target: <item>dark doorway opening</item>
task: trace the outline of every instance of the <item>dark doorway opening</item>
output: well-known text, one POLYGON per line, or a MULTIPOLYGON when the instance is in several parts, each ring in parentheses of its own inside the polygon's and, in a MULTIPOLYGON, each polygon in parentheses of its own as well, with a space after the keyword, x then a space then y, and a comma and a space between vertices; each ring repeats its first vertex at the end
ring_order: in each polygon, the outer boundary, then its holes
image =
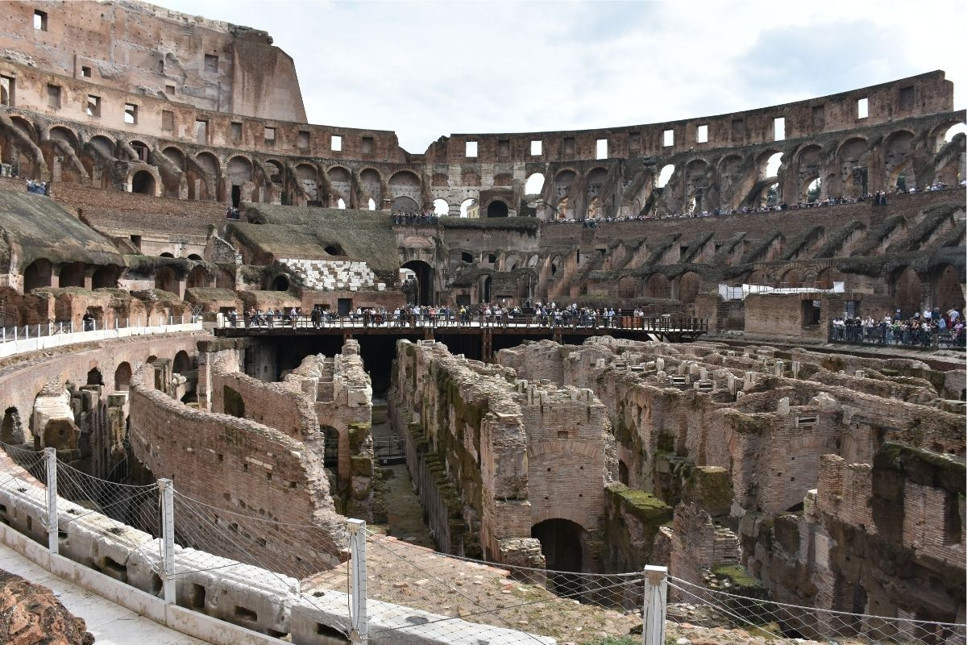
POLYGON ((232 188, 231 198, 232 200, 232 208, 238 208, 240 203, 241 190, 241 186, 237 185, 233 185, 232 188))
POLYGON ((586 590, 580 576, 574 574, 583 571, 583 552, 582 543, 585 530, 579 525, 566 519, 551 519, 532 526, 531 536, 539 540, 547 563, 549 589, 561 597, 580 599, 586 590))
POLYGON ((429 264, 423 261, 418 260, 414 260, 404 264, 403 268, 409 269, 414 272, 418 285, 418 289, 413 302, 422 306, 427 306, 433 304, 434 299, 433 289, 432 270, 429 264))

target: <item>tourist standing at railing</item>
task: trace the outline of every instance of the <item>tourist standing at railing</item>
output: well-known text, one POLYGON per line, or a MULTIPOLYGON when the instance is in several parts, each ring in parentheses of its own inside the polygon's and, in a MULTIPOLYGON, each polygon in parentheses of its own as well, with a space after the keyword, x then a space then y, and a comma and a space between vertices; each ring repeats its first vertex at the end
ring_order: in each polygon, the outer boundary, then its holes
POLYGON ((95 321, 93 316, 90 311, 86 311, 82 318, 84 331, 93 331, 95 326, 95 321))

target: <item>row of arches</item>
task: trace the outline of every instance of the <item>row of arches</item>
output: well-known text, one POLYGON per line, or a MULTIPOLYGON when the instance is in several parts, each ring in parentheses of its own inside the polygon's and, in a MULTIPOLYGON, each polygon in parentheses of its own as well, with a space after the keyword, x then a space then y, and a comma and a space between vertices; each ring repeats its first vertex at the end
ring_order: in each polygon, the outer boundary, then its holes
MULTIPOLYGON (((54 263, 45 258, 40 258, 30 263, 23 271, 23 293, 29 293, 36 289, 77 287, 89 289, 117 288, 127 269, 114 264, 102 266, 87 264, 80 262, 54 263)), ((232 290, 236 287, 235 275, 229 270, 222 268, 213 269, 207 265, 197 264, 189 269, 167 265, 158 267, 154 273, 154 285, 156 289, 182 295, 181 285, 184 281, 184 288, 199 288, 212 287, 232 290)))

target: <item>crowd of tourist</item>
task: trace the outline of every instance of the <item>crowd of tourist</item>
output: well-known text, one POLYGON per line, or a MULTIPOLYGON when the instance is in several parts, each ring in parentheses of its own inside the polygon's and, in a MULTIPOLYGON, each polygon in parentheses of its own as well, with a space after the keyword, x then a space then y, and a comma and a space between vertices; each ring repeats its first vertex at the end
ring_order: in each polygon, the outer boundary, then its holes
POLYGON ((48 196, 48 185, 46 182, 31 180, 33 179, 26 179, 26 189, 28 193, 48 196))
POLYGON ((281 309, 247 309, 241 321, 234 309, 227 314, 227 324, 232 327, 238 327, 240 322, 244 327, 323 327, 361 324, 365 327, 456 326, 495 326, 522 325, 552 327, 610 328, 619 326, 618 319, 623 316, 645 317, 644 311, 639 309, 624 312, 613 307, 580 307, 576 304, 559 306, 555 303, 532 302, 528 300, 523 307, 504 303, 452 306, 428 306, 410 304, 389 310, 383 307, 359 307, 342 316, 328 309, 316 305, 307 316, 299 308, 281 309))
POLYGON ((392 215, 394 225, 436 225, 439 220, 439 216, 433 212, 413 213, 415 212, 397 212, 392 215))
POLYGON ((904 316, 902 311, 897 310, 894 315, 886 314, 881 317, 868 316, 864 318, 857 316, 849 316, 835 317, 831 322, 831 339, 838 342, 931 347, 937 346, 964 347, 967 336, 962 312, 952 308, 945 313, 937 309, 915 312, 912 316, 904 316))
MULTIPOLYGON (((810 201, 806 200, 791 204, 785 202, 757 207, 744 206, 732 209, 723 208, 710 210, 697 210, 689 212, 661 213, 644 215, 595 218, 588 218, 583 220, 569 219, 554 219, 550 223, 565 224, 581 223, 583 228, 596 228, 598 223, 663 220, 668 219, 688 219, 741 214, 756 214, 785 211, 794 211, 865 202, 872 199, 874 206, 888 205, 888 193, 883 190, 868 196, 852 198, 844 197, 831 197, 810 201)), ((944 190, 952 187, 942 182, 936 182, 922 189, 897 190, 894 194, 911 194, 944 190)), ((967 187, 967 180, 961 183, 961 188, 967 187)))

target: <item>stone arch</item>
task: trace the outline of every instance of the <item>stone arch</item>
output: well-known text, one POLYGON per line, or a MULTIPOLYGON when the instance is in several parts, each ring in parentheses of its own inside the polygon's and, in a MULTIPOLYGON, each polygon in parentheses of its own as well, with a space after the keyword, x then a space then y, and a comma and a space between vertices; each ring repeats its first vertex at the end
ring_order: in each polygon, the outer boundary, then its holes
POLYGON ((819 289, 833 289, 833 282, 842 281, 843 277, 839 270, 833 267, 827 267, 818 272, 816 279, 816 287, 819 289))
POLYGON ((543 173, 535 172, 527 177, 524 186, 524 193, 528 196, 534 196, 541 195, 543 191, 545 183, 545 177, 543 173))
POLYGON ((185 375, 193 369, 193 361, 186 351, 182 350, 177 352, 173 360, 172 367, 173 373, 177 373, 183 376, 185 375))
POLYGON ((235 290, 235 277, 232 272, 221 267, 216 274, 216 288, 235 290))
POLYGON ((684 304, 694 304, 696 298, 699 292, 701 279, 699 275, 694 272, 687 272, 678 278, 678 300, 684 304))
POLYGON ((685 201, 683 205, 683 211, 687 213, 693 213, 707 210, 706 195, 710 181, 709 163, 704 159, 696 158, 689 161, 685 166, 684 170, 685 192, 685 201))
POLYGON ((265 161, 263 165, 268 174, 267 178, 270 183, 274 185, 283 186, 284 167, 281 162, 273 159, 270 159, 265 161))
POLYGON ((169 266, 162 266, 157 271, 155 275, 155 288, 164 291, 179 294, 178 284, 179 280, 175 270, 169 266))
POLYGON ((904 317, 908 317, 919 311, 922 305, 922 282, 916 271, 910 266, 897 267, 892 273, 890 281, 891 293, 893 301, 893 308, 901 310, 904 317))
POLYGON ((511 253, 506 255, 503 259, 503 271, 512 271, 517 268, 520 264, 521 257, 514 253, 511 253))
POLYGON ((187 167, 186 162, 187 158, 183 150, 176 146, 172 145, 168 145, 162 150, 162 154, 174 165, 180 170, 185 171, 187 167))
POLYGON ((963 312, 965 305, 964 288, 955 267, 949 264, 937 266, 932 273, 932 286, 934 306, 945 312, 953 308, 963 312))
POLYGON ((115 155, 116 147, 116 143, 108 137, 104 135, 95 135, 88 141, 88 145, 95 149, 104 156, 108 158, 113 158, 115 155))
POLYGON ((656 183, 656 188, 664 188, 675 172, 675 164, 666 164, 660 169, 656 183))
POLYGON ((435 297, 434 273, 432 268, 428 263, 421 260, 412 260, 403 264, 402 268, 409 269, 415 274, 418 285, 417 291, 415 295, 415 303, 423 306, 434 305, 435 297))
POLYGON ((449 205, 446 199, 438 198, 433 201, 434 209, 434 213, 438 216, 445 216, 449 214, 449 205))
POLYGON ((477 287, 478 303, 489 303, 492 298, 492 278, 490 274, 479 276, 477 287))
POLYGON ((330 206, 334 205, 339 198, 346 200, 350 200, 352 185, 352 174, 348 169, 342 166, 332 166, 327 172, 329 183, 332 189, 333 193, 330 199, 330 206))
POLYGON ((217 201, 221 199, 220 188, 221 163, 215 155, 206 151, 197 154, 190 163, 188 178, 189 199, 201 201, 217 201))
POLYGON ((132 171, 127 183, 129 188, 129 192, 158 197, 159 196, 159 187, 161 184, 160 176, 155 168, 142 168, 144 167, 132 171))
POLYGON ((109 288, 117 288, 119 280, 121 276, 122 268, 116 265, 111 264, 100 267, 96 270, 92 277, 92 289, 109 288))
POLYGON ((62 125, 56 125, 50 127, 48 131, 48 137, 52 140, 65 142, 70 148, 76 152, 80 150, 79 140, 74 130, 62 125))
POLYGON ((253 179, 254 168, 252 162, 248 157, 241 155, 235 155, 228 160, 227 167, 227 172, 231 189, 231 200, 232 206, 237 208, 242 201, 255 201, 253 197, 254 186, 253 179))
POLYGON ((839 196, 850 198, 859 198, 868 193, 868 151, 869 145, 866 139, 861 137, 851 137, 841 143, 836 152, 838 172, 833 178, 839 183, 839 196))
POLYGON ((507 204, 503 200, 495 199, 488 204, 487 211, 487 218, 504 218, 508 217, 509 210, 507 204))
POLYGON ((637 281, 634 276, 628 275, 619 279, 617 291, 619 298, 630 299, 637 297, 637 281))
POLYGON ((79 287, 83 288, 85 286, 86 266, 83 262, 75 262, 61 265, 59 273, 59 287, 79 287))
POLYGON ((661 273, 655 273, 648 276, 645 282, 645 296, 649 298, 668 299, 671 297, 671 286, 667 276, 661 273))
POLYGON ((931 151, 935 152, 939 152, 945 145, 953 140, 956 135, 961 133, 967 134, 967 124, 956 119, 945 119, 930 131, 928 138, 932 143, 931 151))
POLYGON ((127 143, 135 153, 136 158, 131 160, 145 163, 149 163, 150 153, 150 146, 143 141, 134 139, 127 143))
POLYGON ((420 211, 419 206, 415 200, 407 196, 401 196, 394 199, 391 205, 391 213, 414 213, 420 211))
POLYGON ((303 191, 305 192, 306 198, 312 205, 321 205, 319 185, 320 181, 319 173, 317 169, 314 165, 307 163, 299 163, 295 169, 295 173, 303 191))
POLYGON ((587 217, 593 218, 604 217, 601 207, 603 196, 601 192, 608 178, 608 171, 604 168, 599 166, 592 169, 587 173, 586 180, 586 196, 588 204, 595 204, 593 210, 589 205, 587 217))
POLYGON ((370 168, 366 168, 361 171, 359 176, 364 200, 368 199, 372 199, 376 205, 376 209, 380 209, 382 205, 382 179, 381 175, 377 170, 370 168))
POLYGON ((801 272, 796 268, 790 268, 781 275, 780 280, 780 286, 786 288, 798 288, 802 286, 803 282, 801 272))
POLYGON ((132 369, 130 363, 125 361, 120 363, 115 370, 114 379, 114 387, 115 391, 128 391, 130 386, 132 375, 132 369))
POLYGON ((203 288, 209 286, 210 279, 207 271, 203 265, 197 265, 190 271, 186 279, 186 288, 203 288))
POLYGON ((553 200, 559 201, 567 198, 576 179, 577 175, 575 171, 570 169, 562 169, 555 175, 553 185, 553 200))
POLYGON ((581 596, 585 590, 581 578, 572 574, 584 571, 584 552, 587 539, 586 530, 579 524, 568 519, 554 518, 545 520, 531 527, 531 536, 540 542, 543 555, 545 556, 549 588, 559 596, 572 598, 581 596))
POLYGON ((884 179, 887 190, 898 188, 902 190, 908 190, 916 187, 916 178, 914 172, 913 157, 915 134, 908 130, 897 130, 886 137, 883 144, 884 166, 885 175, 884 179), (903 175, 903 180, 899 179, 903 175))
POLYGON ((757 176, 759 180, 764 180, 778 177, 782 164, 782 151, 771 148, 760 153, 756 160, 757 176))
POLYGON ((279 273, 273 278, 270 286, 272 291, 285 292, 289 290, 291 284, 288 276, 283 273, 279 273))
POLYGON ((102 373, 99 368, 95 367, 88 371, 86 381, 86 385, 99 385, 103 386, 104 382, 102 373))
POLYGON ((28 265, 23 272, 24 293, 28 293, 35 289, 52 286, 53 266, 51 262, 44 258, 40 258, 28 265))
POLYGON ((390 197, 395 200, 401 197, 408 197, 418 204, 416 210, 420 210, 422 186, 420 179, 416 174, 410 171, 403 170, 395 173, 390 177, 388 184, 390 197))

